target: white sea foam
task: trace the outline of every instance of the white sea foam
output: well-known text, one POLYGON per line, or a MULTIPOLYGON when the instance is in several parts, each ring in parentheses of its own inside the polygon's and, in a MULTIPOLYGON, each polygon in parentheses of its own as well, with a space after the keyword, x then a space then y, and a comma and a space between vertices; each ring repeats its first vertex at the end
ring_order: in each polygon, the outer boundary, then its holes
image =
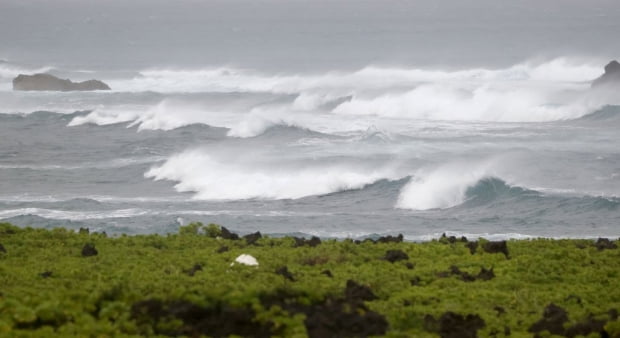
MULTIPOLYGON (((591 92, 588 82, 602 73, 601 66, 560 58, 543 63, 524 63, 502 69, 474 69, 450 71, 440 70, 367 67, 354 72, 329 72, 322 74, 263 74, 249 70, 224 68, 197 70, 150 70, 141 72, 141 76, 111 84, 117 91, 198 92, 223 93, 268 93, 272 95, 297 95, 296 99, 278 103, 269 102, 273 97, 242 108, 236 106, 237 99, 231 98, 229 105, 218 105, 216 109, 208 103, 197 104, 178 100, 166 99, 155 105, 145 106, 98 107, 89 115, 77 117, 71 122, 71 126, 87 123, 104 124, 131 122, 141 130, 148 129, 168 130, 196 123, 228 128, 230 137, 251 137, 259 135, 274 125, 294 126, 321 132, 341 133, 368 129, 371 124, 354 121, 361 116, 405 121, 420 120, 516 122, 543 122, 578 118, 594 111, 607 104, 620 104, 620 99, 610 94, 591 92)), ((392 123, 397 126, 403 123, 392 123)))
POLYGON ((284 93, 309 93, 322 100, 331 97, 345 95, 351 91, 368 90, 384 90, 388 88, 407 88, 420 83, 437 82, 480 82, 531 81, 554 82, 584 82, 592 80, 602 73, 602 66, 591 63, 578 62, 567 58, 558 58, 550 61, 539 63, 527 62, 502 69, 470 69, 450 71, 435 69, 424 69, 390 68, 371 66, 352 72, 329 72, 321 74, 266 74, 246 69, 220 68, 190 70, 156 69, 142 71, 139 76, 131 79, 109 80, 111 87, 118 91, 198 92, 261 92, 284 93))
POLYGON ((419 210, 440 209, 454 207, 464 202, 466 197, 466 192, 468 188, 474 185, 483 178, 492 174, 493 170, 492 166, 493 162, 489 160, 481 163, 451 163, 437 168, 420 170, 410 178, 409 183, 403 187, 399 196, 396 206, 397 208, 419 210))
POLYGON ((7 62, 0 62, 0 79, 12 79, 18 75, 21 74, 44 73, 49 71, 54 68, 48 66, 40 67, 30 67, 22 66, 7 62))
POLYGON ((164 179, 180 182, 175 186, 178 192, 196 192, 195 198, 207 200, 226 200, 258 198, 263 199, 291 199, 314 195, 320 195, 343 190, 360 188, 377 180, 394 176, 393 171, 389 168, 380 168, 374 169, 352 164, 306 163, 294 165, 289 163, 284 159, 268 158, 260 154, 238 154, 236 158, 231 157, 226 159, 218 158, 204 150, 191 150, 171 157, 163 165, 155 167, 148 171, 144 176, 158 180, 164 179))
POLYGON ((19 208, 21 209, 0 210, 0 219, 4 218, 8 218, 25 215, 34 215, 45 218, 56 219, 79 220, 92 220, 112 218, 127 218, 140 216, 149 214, 149 211, 144 209, 136 209, 132 208, 128 209, 97 211, 72 211, 38 208, 19 208))

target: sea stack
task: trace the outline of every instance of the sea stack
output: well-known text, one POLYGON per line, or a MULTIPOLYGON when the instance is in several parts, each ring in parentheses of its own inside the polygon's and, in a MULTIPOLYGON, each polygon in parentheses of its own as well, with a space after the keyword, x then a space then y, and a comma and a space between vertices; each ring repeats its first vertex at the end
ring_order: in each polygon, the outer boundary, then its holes
POLYGON ((620 86, 620 63, 615 60, 605 66, 605 73, 601 76, 592 82, 592 88, 597 87, 611 85, 620 86))
POLYGON ((13 90, 20 91, 83 91, 106 90, 110 90, 109 86, 103 82, 98 80, 91 80, 80 82, 73 82, 68 79, 61 79, 52 75, 39 73, 40 74, 28 75, 20 74, 15 78, 13 80, 13 90))

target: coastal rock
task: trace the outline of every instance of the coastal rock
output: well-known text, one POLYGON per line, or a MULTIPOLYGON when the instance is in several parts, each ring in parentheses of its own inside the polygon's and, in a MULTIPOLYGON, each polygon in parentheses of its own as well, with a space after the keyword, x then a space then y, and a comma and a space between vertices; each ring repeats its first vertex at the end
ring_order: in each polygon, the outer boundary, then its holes
POLYGON ((484 243, 482 247, 485 252, 490 253, 503 253, 507 259, 508 257, 509 259, 509 254, 507 244, 508 243, 504 240, 505 241, 491 241, 484 243))
POLYGON ((601 76, 593 81, 591 87, 597 87, 611 85, 620 86, 620 63, 615 60, 605 66, 605 73, 601 76))
POLYGON ((98 255, 98 252, 93 244, 88 243, 83 246, 81 253, 83 257, 87 257, 94 256, 98 255))
POLYGON ((52 75, 39 73, 40 74, 28 75, 20 74, 15 78, 13 80, 13 90, 20 91, 82 91, 105 90, 110 90, 111 88, 106 84, 98 80, 91 80, 80 82, 73 82, 68 79, 61 79, 52 75))
POLYGON ((289 271, 287 266, 283 266, 275 270, 275 273, 282 276, 288 280, 291 281, 295 282, 295 279, 291 272, 289 271))
POLYGON ((392 263, 397 262, 395 261, 405 260, 409 259, 409 257, 406 253, 401 250, 387 250, 384 259, 392 263))
POLYGON ((256 243, 262 236, 260 232, 256 232, 243 236, 243 237, 248 245, 256 245, 256 243))
POLYGON ((478 337, 477 331, 485 327, 486 323, 478 314, 469 314, 465 316, 452 312, 447 312, 437 319, 430 315, 426 315, 424 318, 424 327, 429 331, 438 333, 443 338, 473 338, 478 337))

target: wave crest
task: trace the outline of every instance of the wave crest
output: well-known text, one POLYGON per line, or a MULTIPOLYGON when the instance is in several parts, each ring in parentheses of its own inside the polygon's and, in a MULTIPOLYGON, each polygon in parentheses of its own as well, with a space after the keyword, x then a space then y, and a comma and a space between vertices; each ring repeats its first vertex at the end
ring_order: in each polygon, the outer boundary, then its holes
POLYGON ((144 176, 157 180, 168 180, 180 182, 174 187, 180 192, 195 192, 195 199, 212 200, 267 199, 293 199, 315 195, 322 195, 338 191, 361 188, 383 178, 390 178, 395 175, 390 168, 375 169, 353 164, 306 163, 294 165, 284 160, 265 159, 263 155, 245 155, 249 158, 245 161, 241 155, 237 158, 223 159, 201 150, 190 150, 172 157, 162 165, 149 170, 144 176))

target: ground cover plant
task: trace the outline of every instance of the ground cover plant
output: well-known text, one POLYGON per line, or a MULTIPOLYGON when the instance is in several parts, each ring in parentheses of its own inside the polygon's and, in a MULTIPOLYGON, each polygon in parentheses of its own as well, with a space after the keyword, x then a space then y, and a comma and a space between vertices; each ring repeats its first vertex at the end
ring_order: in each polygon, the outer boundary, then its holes
POLYGON ((361 241, 266 237, 258 233, 240 236, 223 227, 193 223, 170 235, 108 236, 83 229, 77 232, 60 228, 50 230, 18 227, 0 223, 0 336, 48 337, 53 336, 145 336, 354 337, 377 336, 404 337, 502 337, 561 336, 620 337, 618 314, 620 307, 620 253, 615 240, 531 240, 491 241, 446 237, 423 243, 404 242, 402 236, 389 236, 361 241), (234 260, 244 254, 254 257, 259 265, 247 265, 234 260))

